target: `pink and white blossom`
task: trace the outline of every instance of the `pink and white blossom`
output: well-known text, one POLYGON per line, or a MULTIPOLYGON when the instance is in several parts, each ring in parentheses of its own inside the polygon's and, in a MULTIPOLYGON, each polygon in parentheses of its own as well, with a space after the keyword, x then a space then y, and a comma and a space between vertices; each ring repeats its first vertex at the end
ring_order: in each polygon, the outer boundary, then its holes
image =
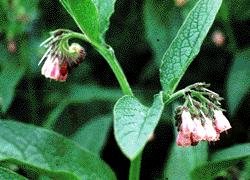
POLYGON ((205 131, 204 127, 203 127, 200 119, 194 118, 194 122, 195 126, 194 131, 192 134, 192 141, 194 142, 198 142, 202 140, 205 140, 206 135, 206 131, 205 131))
POLYGON ((186 147, 187 146, 191 146, 192 142, 191 138, 191 134, 184 133, 183 131, 179 131, 176 139, 176 142, 178 146, 186 147))
POLYGON ((208 141, 215 141, 219 140, 219 133, 217 133, 213 125, 213 124, 212 120, 208 119, 209 118, 205 118, 206 120, 204 126, 204 130, 205 128, 206 134, 205 139, 208 141))
POLYGON ((195 125, 191 117, 191 115, 189 111, 185 110, 184 110, 181 115, 181 121, 182 121, 180 126, 180 130, 184 132, 185 133, 189 133, 189 134, 193 132, 195 127, 195 125))
POLYGON ((46 60, 41 70, 42 75, 43 75, 47 78, 53 79, 57 81, 65 81, 67 78, 68 73, 67 73, 63 75, 61 74, 60 70, 61 68, 59 63, 59 59, 57 57, 52 59, 50 55, 46 60))
POLYGON ((225 116, 223 115, 222 111, 216 110, 214 112, 214 117, 215 121, 214 122, 216 130, 220 133, 227 130, 231 128, 231 126, 229 122, 225 116))

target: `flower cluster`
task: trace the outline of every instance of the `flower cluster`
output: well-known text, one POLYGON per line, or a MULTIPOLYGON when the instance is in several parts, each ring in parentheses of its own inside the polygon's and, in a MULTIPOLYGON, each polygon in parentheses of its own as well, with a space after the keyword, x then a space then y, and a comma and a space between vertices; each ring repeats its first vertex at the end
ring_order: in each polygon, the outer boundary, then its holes
POLYGON ((73 43, 69 46, 68 42, 70 33, 71 32, 67 31, 58 30, 51 33, 51 37, 49 38, 40 45, 48 49, 42 58, 39 63, 39 66, 45 59, 45 62, 41 70, 42 75, 43 75, 47 78, 53 79, 57 81, 65 81, 67 78, 70 71, 81 63, 85 57, 86 53, 85 54, 85 49, 78 44, 77 43, 73 43))
POLYGON ((231 126, 228 120, 223 114, 223 110, 219 108, 221 97, 220 99, 219 95, 205 88, 206 84, 200 83, 195 84, 195 85, 188 87, 187 91, 185 95, 185 105, 176 108, 176 115, 175 117, 176 121, 176 125, 178 128, 178 133, 176 141, 177 145, 185 147, 186 146, 197 145, 201 141, 215 141, 219 140, 220 134, 221 133, 231 128, 231 126))

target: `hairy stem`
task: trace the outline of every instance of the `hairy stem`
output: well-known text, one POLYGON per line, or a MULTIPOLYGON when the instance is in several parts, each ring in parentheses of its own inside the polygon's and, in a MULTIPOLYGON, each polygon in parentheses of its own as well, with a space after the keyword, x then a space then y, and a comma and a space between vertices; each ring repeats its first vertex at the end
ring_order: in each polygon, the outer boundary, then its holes
POLYGON ((110 66, 114 73, 124 94, 127 95, 133 95, 132 91, 125 75, 116 58, 114 52, 112 48, 108 46, 100 45, 94 42, 91 42, 88 38, 88 37, 83 34, 74 32, 73 32, 69 34, 69 38, 78 38, 88 42, 92 44, 96 49, 104 58, 110 66))

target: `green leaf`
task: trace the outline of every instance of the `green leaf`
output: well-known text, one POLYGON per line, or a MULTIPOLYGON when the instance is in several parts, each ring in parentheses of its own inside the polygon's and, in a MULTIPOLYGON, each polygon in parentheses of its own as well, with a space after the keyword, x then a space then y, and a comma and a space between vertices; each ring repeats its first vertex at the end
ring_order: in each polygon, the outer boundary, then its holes
POLYGON ((4 168, 0 167, 0 179, 3 180, 28 180, 28 179, 20 175, 19 175, 12 171, 4 168))
POLYGON ((190 64, 195 57, 199 52, 201 45, 209 30, 213 22, 223 0, 199 0, 188 16, 178 32, 177 35, 164 55, 162 60, 162 64, 160 70, 161 83, 164 89, 164 93, 169 95, 173 93, 182 77, 190 64))
POLYGON ((206 142, 200 142, 197 146, 191 147, 180 147, 176 145, 176 143, 173 144, 170 152, 168 162, 167 160, 167 165, 164 172, 164 179, 174 180, 176 179, 191 180, 191 173, 193 169, 206 163, 207 162, 208 154, 208 147, 206 142))
POLYGON ((214 179, 218 173, 234 165, 239 162, 239 161, 250 157, 250 143, 245 143, 247 144, 236 145, 232 147, 222 150, 216 153, 212 156, 211 161, 204 165, 193 170, 192 175, 193 179, 197 180, 204 179, 214 179))
POLYGON ((103 41, 105 33, 107 30, 109 26, 109 20, 111 16, 114 11, 115 0, 60 0, 60 1, 64 7, 72 17, 75 21, 79 28, 88 36, 91 41, 99 43, 103 41))
POLYGON ((99 44, 100 40, 100 27, 99 18, 98 14, 97 9, 92 1, 93 0, 60 0, 64 7, 72 17, 75 21, 76 23, 83 33, 85 33, 91 41, 98 42, 99 44))
POLYGON ((150 108, 146 107, 139 102, 134 96, 124 96, 118 100, 114 108, 114 131, 116 140, 122 151, 131 161, 142 151, 148 140, 150 136, 153 132, 161 116, 164 107, 162 91, 160 94, 155 96, 153 104, 150 108))
POLYGON ((100 32, 102 37, 104 36, 109 26, 110 22, 109 20, 114 11, 114 8, 116 0, 92 0, 96 7, 98 11, 100 23, 100 32))
MULTIPOLYGON (((17 65, 14 63, 8 62, 2 64, 2 71, 0 71, 0 104, 2 112, 6 113, 8 109, 12 102, 13 98, 15 94, 15 89, 17 85, 21 79, 24 74, 25 70, 25 66, 21 65, 17 65)), ((1 63, 0 66, 1 68, 1 63)))
POLYGON ((48 130, 12 121, 0 121, 0 161, 14 163, 27 170, 30 170, 54 177, 58 179, 71 179, 69 180, 78 179, 116 179, 114 174, 110 168, 100 159, 94 155, 82 149, 75 143, 58 134, 48 130))
POLYGON ((79 144, 82 147, 97 155, 100 155, 102 149, 107 139, 108 133, 111 126, 112 120, 111 116, 103 116, 92 119, 91 121, 90 121, 86 123, 78 130, 75 133, 72 137, 72 141, 73 140, 79 144))
POLYGON ((229 72, 229 74, 227 82, 227 95, 229 110, 231 114, 231 115, 235 114, 241 103, 244 96, 246 96, 250 89, 250 60, 249 62, 250 56, 250 50, 246 50, 236 55, 232 66, 229 72))

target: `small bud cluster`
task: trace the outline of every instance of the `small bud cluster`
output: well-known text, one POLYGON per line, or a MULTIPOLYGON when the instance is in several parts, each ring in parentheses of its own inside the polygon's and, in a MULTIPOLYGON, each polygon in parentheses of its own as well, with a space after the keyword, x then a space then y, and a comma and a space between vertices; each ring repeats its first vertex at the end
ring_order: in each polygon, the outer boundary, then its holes
POLYGON ((220 134, 221 133, 231 128, 231 126, 228 120, 223 114, 222 110, 219 106, 222 99, 219 95, 207 89, 208 85, 204 83, 197 83, 186 88, 185 99, 186 100, 183 106, 176 107, 175 120, 176 118, 176 125, 178 129, 178 133, 176 141, 177 145, 185 147, 193 145, 191 146, 197 145, 201 141, 215 141, 219 140, 220 134))
POLYGON ((39 66, 45 59, 45 62, 41 70, 42 75, 43 75, 47 78, 53 79, 57 81, 65 81, 67 78, 68 74, 72 69, 76 67, 82 62, 85 57, 86 53, 85 54, 85 49, 78 44, 76 43, 72 43, 69 47, 68 41, 70 32, 68 31, 58 30, 51 33, 51 37, 44 41, 41 45, 42 46, 48 49, 42 58, 39 63, 39 66))

